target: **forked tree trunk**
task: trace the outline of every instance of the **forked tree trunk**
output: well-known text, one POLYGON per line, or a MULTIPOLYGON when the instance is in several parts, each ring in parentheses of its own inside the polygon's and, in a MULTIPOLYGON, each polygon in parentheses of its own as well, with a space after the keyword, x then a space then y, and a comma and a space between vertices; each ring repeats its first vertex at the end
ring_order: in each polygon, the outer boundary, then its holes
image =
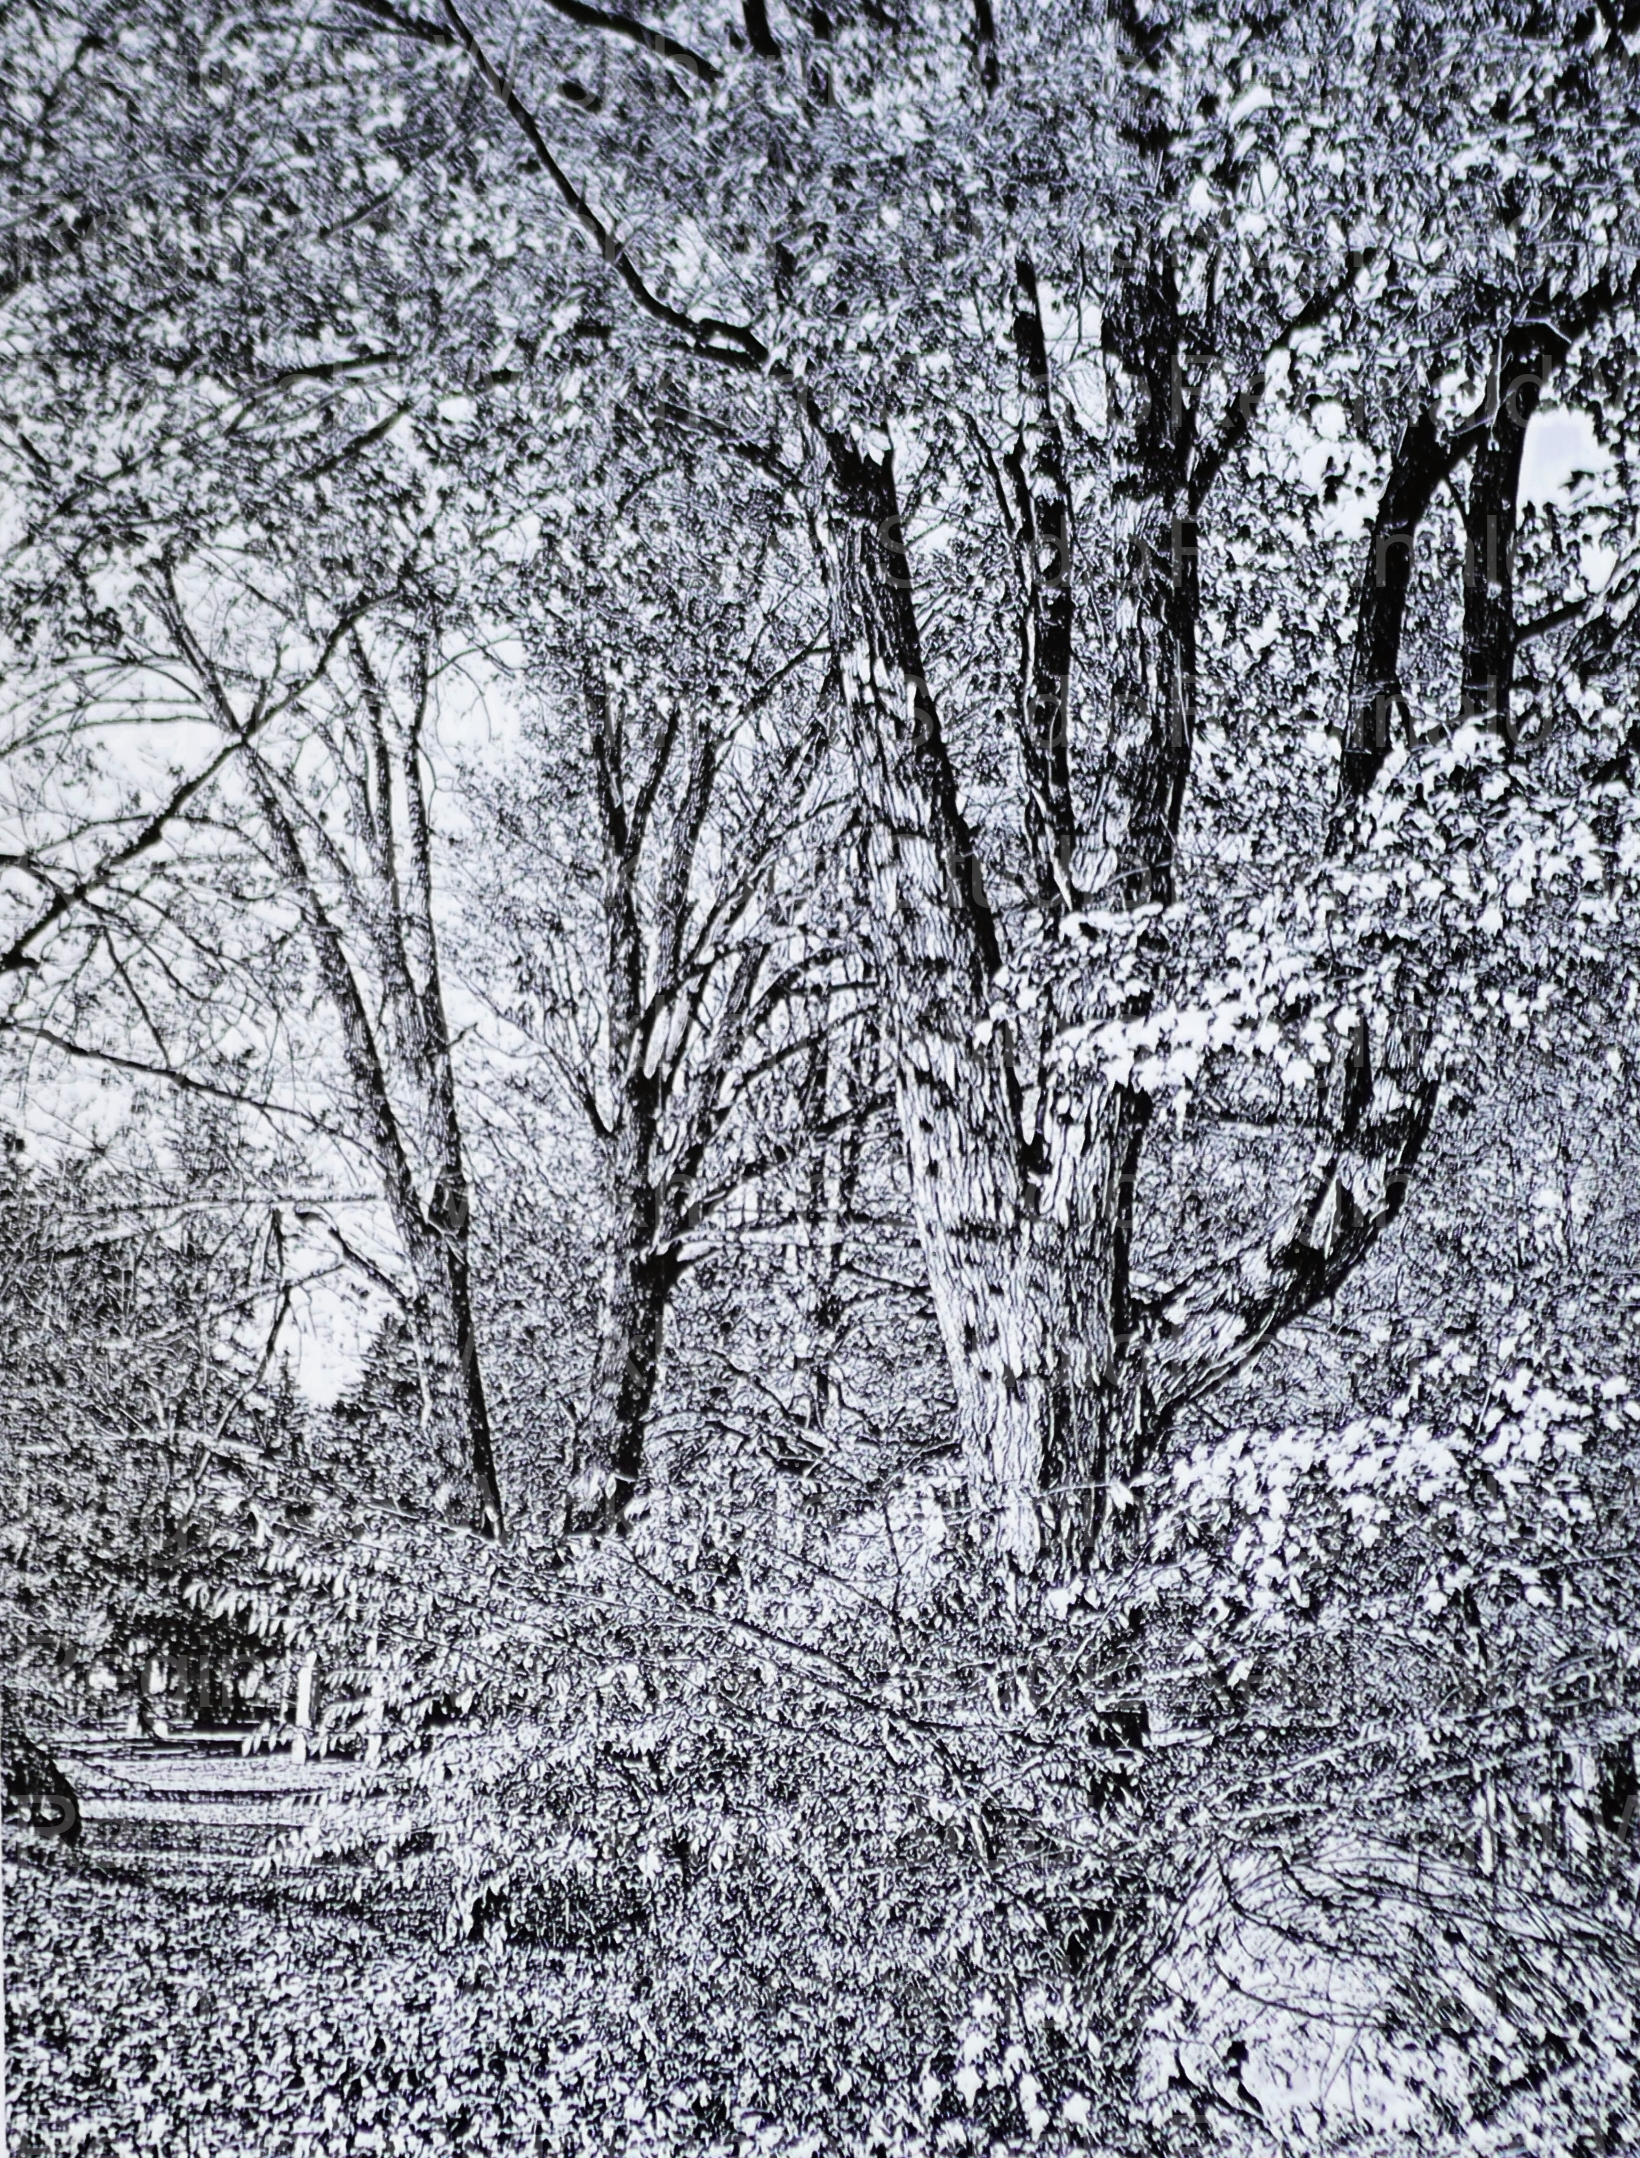
POLYGON ((1079 1548, 1097 1524, 1105 1485, 1128 1474, 1138 1442, 1139 1396, 1123 1369, 1121 1200, 1130 1142, 1120 1097, 1109 1092, 1089 1109, 1027 1102, 1005 1028, 987 1023, 998 955, 992 918, 927 683, 904 563, 892 462, 870 459, 837 435, 816 440, 813 520, 826 577, 853 758, 870 811, 871 926, 914 1212, 958 1399, 968 1479, 996 1546, 1026 1569, 1045 1547, 1079 1548))
MULTIPOLYGON (((970 1482, 1002 1551, 1028 1569, 1046 1546, 1065 1564, 1085 1562, 1111 1517, 1111 1499, 1141 1467, 1156 1424, 1127 1283, 1134 1181, 1148 1118, 1146 1104, 1123 1087, 1057 1081, 1046 1061, 1063 1014, 1046 1011, 1029 1045, 988 1016, 1000 956, 989 906, 924 670, 892 467, 813 427, 814 526, 825 571, 855 766, 871 812, 872 931, 915 1213, 959 1403, 970 1482)), ((1112 490, 1119 521, 1116 669, 1104 688, 1092 866, 1101 904, 1123 908, 1172 899, 1174 849, 1194 727, 1196 566, 1185 479, 1191 422, 1178 391, 1179 305, 1165 254, 1129 264, 1107 331, 1124 410, 1112 490)), ((1019 742, 1025 789, 1025 836, 1041 904, 1051 921, 1080 901, 1071 868, 1077 828, 1066 752, 1073 629, 1072 515, 1034 274, 1026 256, 1016 263, 1014 337, 1023 415, 1006 491, 1022 591, 1019 742)))
POLYGON ((728 746, 702 715, 673 714, 660 725, 639 770, 603 677, 590 668, 582 680, 595 782, 603 874, 604 983, 608 1032, 604 1111, 589 1087, 583 1093, 602 1144, 610 1238, 590 1405, 577 1439, 565 1516, 569 1532, 601 1533, 619 1525, 643 1479, 645 1427, 659 1376, 669 1302, 685 1265, 681 1239, 701 1218, 700 1181, 731 1107, 730 1072, 753 1034, 791 994, 791 972, 772 982, 766 971, 768 943, 734 929, 772 858, 786 814, 800 799, 823 753, 826 731, 815 719, 790 746, 761 799, 734 829, 740 860, 710 871, 711 901, 703 898, 700 856, 728 746), (677 780, 662 834, 655 830, 662 787, 670 772, 677 780))
MULTIPOLYGON (((1045 1058, 1056 1030, 1081 1015, 1045 1010, 1034 1043, 1015 1042, 989 1009, 999 956, 993 923, 923 666, 890 458, 874 460, 810 417, 811 518, 826 580, 854 766, 871 818, 872 935, 917 1225, 958 1398, 968 1481, 997 1548, 1024 1570, 1046 1550, 1072 1568, 1112 1551, 1124 1492, 1182 1406, 1219 1386, 1288 1322, 1337 1289, 1398 1212, 1433 1110, 1434 1088, 1420 1076, 1417 1028, 1385 1038, 1376 1071, 1364 1034, 1334 1087, 1334 1130, 1304 1187, 1267 1233, 1209 1263, 1142 1311, 1129 1295, 1133 1197, 1149 1104, 1123 1087, 1057 1080, 1045 1058)), ((1194 463, 1194 418, 1178 392, 1179 312, 1165 256, 1132 262, 1108 321, 1121 414, 1112 489, 1118 530, 1115 658, 1097 706, 1092 885, 1108 907, 1165 906, 1175 897, 1175 848, 1195 722, 1196 515, 1224 448, 1194 463)), ((1050 919, 1075 892, 1063 863, 1074 818, 1053 750, 1064 699, 1064 596, 1026 565, 1021 722, 1028 837, 1050 919)), ((1017 332, 1032 432, 1016 455, 1017 529, 1034 564, 1064 554, 1070 520, 1053 498, 1056 459, 1038 339, 1017 332)), ((1393 635, 1369 659, 1394 668, 1393 635)), ((1016 286, 1025 314, 1032 287, 1023 269, 1016 286)))

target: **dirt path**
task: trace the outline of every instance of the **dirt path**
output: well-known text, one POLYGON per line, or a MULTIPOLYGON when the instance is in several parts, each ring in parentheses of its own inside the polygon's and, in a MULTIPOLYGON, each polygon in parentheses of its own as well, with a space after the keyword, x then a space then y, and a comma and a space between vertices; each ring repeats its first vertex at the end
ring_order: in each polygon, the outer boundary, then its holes
POLYGON ((446 1935, 447 1897, 427 1890, 412 1898, 371 1856, 300 1872, 259 1866, 272 1834, 297 1825, 314 1799, 349 1775, 349 1766, 211 1746, 75 1737, 52 1749, 82 1799, 83 1839, 72 1848, 7 1834, 5 1858, 7 2158, 408 2158, 677 2158, 698 2140, 669 2097, 660 2126, 625 2074, 632 2041, 622 2019, 647 2014, 624 1973, 594 1954, 446 1935))
POLYGON ((295 1762, 288 1751, 243 1753, 233 1737, 186 1737, 173 1741, 75 1736, 50 1748, 75 1788, 81 1804, 81 1848, 88 1856, 122 1865, 155 1884, 222 1892, 234 1875, 251 1880, 273 1834, 299 1827, 314 1799, 348 1778, 350 1764, 332 1761, 295 1762))
POLYGON ((5 1855, 8 2158, 129 2158, 152 2150, 169 2158, 313 2158, 397 2147, 414 2153, 460 2147, 433 2122, 401 2134, 433 2111, 420 2086, 458 2067, 471 2035, 464 2019, 443 2010, 462 1957, 443 1948, 437 1912, 378 1890, 369 1868, 345 1868, 325 1882, 268 1870, 262 1863, 277 1832, 297 1827, 315 1798, 351 1774, 348 1763, 293 1761, 288 1753, 242 1754, 236 1745, 76 1736, 49 1747, 81 1799, 82 1837, 72 1848, 7 1831, 5 1855))

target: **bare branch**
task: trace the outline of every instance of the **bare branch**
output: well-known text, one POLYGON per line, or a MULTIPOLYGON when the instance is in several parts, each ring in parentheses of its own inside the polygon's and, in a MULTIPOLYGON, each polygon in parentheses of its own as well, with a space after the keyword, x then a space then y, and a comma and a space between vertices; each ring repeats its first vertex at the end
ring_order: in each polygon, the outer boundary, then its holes
MULTIPOLYGON (((697 52, 631 16, 587 4, 587 0, 543 0, 552 11, 579 26, 599 30, 629 41, 657 58, 673 63, 707 85, 718 80, 720 71, 697 52)), ((390 0, 345 0, 411 39, 446 48, 457 45, 458 39, 446 26, 410 15, 390 4, 390 0)))
POLYGON ((1201 449, 1192 461, 1188 482, 1189 513, 1196 515, 1223 466, 1247 436, 1266 387, 1270 362, 1303 330, 1320 325, 1352 285, 1359 270, 1371 264, 1378 251, 1370 247, 1353 256, 1345 274, 1317 292, 1286 325, 1266 349, 1262 363, 1239 391, 1228 419, 1212 446, 1201 449))
POLYGON ((55 895, 0 958, 0 975, 30 969, 39 965, 28 949, 62 919, 112 881, 125 868, 158 845, 173 822, 236 754, 242 742, 237 738, 227 744, 198 771, 178 785, 164 803, 151 814, 131 840, 110 852, 91 870, 55 895))
POLYGON ((217 1100, 264 1114, 291 1119, 313 1132, 336 1138, 335 1128, 310 1112, 209 1081, 168 1064, 147 1062, 69 1038, 50 1028, 31 1022, 17 1022, 9 1029, 16 1035, 37 1041, 77 1060, 95 1062, 142 1077, 158 1079, 182 1092, 217 1100))

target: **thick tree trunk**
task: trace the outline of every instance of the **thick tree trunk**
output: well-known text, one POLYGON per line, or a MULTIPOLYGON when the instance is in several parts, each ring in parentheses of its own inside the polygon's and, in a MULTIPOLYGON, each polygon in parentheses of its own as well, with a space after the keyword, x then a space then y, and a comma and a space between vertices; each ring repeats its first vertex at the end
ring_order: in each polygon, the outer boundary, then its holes
POLYGON ((873 461, 838 436, 822 435, 815 444, 814 523, 827 582, 854 763, 873 818, 869 846, 873 941, 917 1227, 958 1397, 968 1478, 992 1541, 1018 1565, 1029 1569, 1045 1545, 1076 1546, 1099 1515, 1102 1486, 1133 1458, 1132 1393, 1120 1375, 1118 1284, 1128 1131, 1119 1098, 1107 1094, 1090 1109, 1036 1100, 1020 1083, 1006 1027, 990 1025, 988 1006, 998 958, 993 922, 924 671, 904 558, 891 460, 873 461))
MULTIPOLYGON (((1364 1040, 1339 1139, 1278 1227, 1140 1312, 1128 1292, 1134 1184, 1149 1115, 1146 1100, 1119 1088, 1056 1085, 1045 1054, 1068 1014, 1045 1010, 1031 1059, 989 1008, 999 959, 993 922, 924 670, 891 466, 812 426, 812 510, 858 782, 870 812, 871 933, 917 1224, 957 1394, 969 1486, 995 1545, 1023 1570, 1045 1553, 1074 1568, 1107 1549, 1129 1485, 1180 1407, 1220 1384, 1283 1325, 1339 1285, 1397 1212, 1434 1103, 1409 1053, 1375 1081, 1364 1040)), ((1176 294, 1165 255, 1130 263, 1107 327, 1121 423, 1112 486, 1119 539, 1115 659, 1098 714, 1094 884, 1119 906, 1166 905, 1175 897, 1175 847, 1195 728, 1196 512, 1207 482, 1192 486, 1194 418, 1179 389, 1180 329, 1176 294)), ((1020 736, 1026 781, 1026 832, 1041 903, 1052 920, 1074 894, 1065 862, 1075 817, 1060 751, 1072 624, 1063 555, 1070 542, 1027 264, 1019 267, 1017 334, 1029 425, 1013 458, 1016 536, 1025 542, 1020 736)), ((1404 582, 1378 641, 1393 669, 1404 582)))

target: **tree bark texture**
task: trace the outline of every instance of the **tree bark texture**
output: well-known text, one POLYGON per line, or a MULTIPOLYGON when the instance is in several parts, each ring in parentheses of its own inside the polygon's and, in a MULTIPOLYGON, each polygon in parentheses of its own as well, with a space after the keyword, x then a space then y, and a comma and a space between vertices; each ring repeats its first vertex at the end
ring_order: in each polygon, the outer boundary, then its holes
POLYGON ((1077 1544, 1097 1519, 1104 1483, 1126 1471, 1135 1441, 1135 1390, 1118 1380, 1121 1186, 1128 1159, 1127 1115, 1114 1093, 1083 1109, 1027 1103, 1006 1027, 989 1024, 990 986, 1000 963, 993 920, 926 676, 901 542, 892 459, 875 460, 834 434, 815 442, 815 528, 828 587, 851 749, 871 818, 869 851, 872 933, 914 1211, 958 1398, 969 1478, 990 1538, 1021 1568, 1032 1567, 1045 1545, 1077 1544))
MULTIPOLYGON (((1081 1015, 1044 1009, 1028 1044, 990 1011, 999 943, 924 666, 891 457, 875 458, 810 419, 811 516, 826 582, 853 760, 870 818, 871 930, 916 1220, 957 1395, 967 1476, 987 1537, 1015 1566, 1084 1565, 1119 1550, 1126 1493, 1181 1409, 1223 1383, 1282 1327, 1341 1285, 1397 1215, 1435 1104, 1416 1023, 1394 1030, 1375 1049, 1362 1032, 1336 1083, 1331 1126, 1304 1185, 1269 1232, 1141 1306, 1130 1292, 1129 1260, 1149 1101, 1123 1087, 1055 1084, 1046 1061, 1056 1030, 1081 1015)), ((1221 456, 1195 464, 1195 415, 1183 395, 1177 291, 1164 253, 1133 258, 1106 324, 1120 408, 1111 479, 1119 541, 1115 650, 1109 678, 1093 695, 1096 752, 1089 834, 1105 905, 1166 906, 1176 897, 1175 847, 1195 725, 1196 515, 1221 456)), ((1025 836, 1044 917, 1057 925, 1077 902, 1069 867, 1079 834, 1063 745, 1074 620, 1069 508, 1030 264, 1017 264, 1015 333, 1025 422, 1007 465, 1022 595, 1019 717, 1025 836)), ((1362 612, 1367 662, 1394 675, 1405 582, 1362 612)), ((1417 518, 1392 495, 1392 530, 1417 518)))
POLYGON ((1465 586, 1462 640, 1461 717, 1476 719, 1513 744, 1511 712, 1517 628, 1513 594, 1520 469, 1527 427, 1549 375, 1568 348, 1569 339, 1549 321, 1539 319, 1515 325, 1501 343, 1488 420, 1475 451, 1465 509, 1465 586))

